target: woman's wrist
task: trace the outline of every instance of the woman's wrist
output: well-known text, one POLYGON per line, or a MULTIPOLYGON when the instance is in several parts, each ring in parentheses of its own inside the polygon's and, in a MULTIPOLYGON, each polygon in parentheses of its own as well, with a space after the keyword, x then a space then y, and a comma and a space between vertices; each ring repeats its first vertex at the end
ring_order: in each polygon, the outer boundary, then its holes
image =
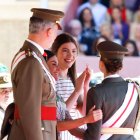
POLYGON ((76 87, 74 91, 76 95, 79 95, 81 93, 81 89, 76 89, 76 87))
POLYGON ((87 124, 88 122, 88 117, 86 116, 82 118, 84 119, 83 120, 84 124, 87 124))

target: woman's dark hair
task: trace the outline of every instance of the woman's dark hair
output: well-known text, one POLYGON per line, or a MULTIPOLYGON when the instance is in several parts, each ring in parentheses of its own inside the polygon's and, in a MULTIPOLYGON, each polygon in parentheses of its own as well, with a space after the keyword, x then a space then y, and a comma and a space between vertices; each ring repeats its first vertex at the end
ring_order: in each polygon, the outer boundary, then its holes
POLYGON ((47 63, 47 61, 52 57, 56 55, 51 51, 49 50, 44 50, 44 52, 47 54, 43 55, 43 56, 47 63))
POLYGON ((101 61, 103 61, 105 66, 108 73, 114 74, 120 70, 122 69, 122 59, 110 59, 101 57, 101 59, 100 57, 101 61))
MULTIPOLYGON (((84 27, 84 21, 83 17, 84 13, 85 10, 89 10, 89 11, 91 14, 92 16, 92 12, 90 8, 87 7, 83 9, 80 13, 79 17, 78 18, 80 21, 83 27, 84 27)), ((91 26, 94 27, 95 26, 95 22, 93 18, 93 15, 91 21, 91 26)))
MULTIPOLYGON (((70 34, 66 33, 61 33, 63 34, 58 35, 54 41, 54 43, 52 45, 52 52, 57 55, 57 53, 59 49, 63 44, 71 42, 76 46, 78 52, 78 47, 79 49, 78 45, 75 40, 70 34)), ((72 81, 75 87, 76 73, 76 66, 75 61, 74 63, 68 70, 68 74, 72 81)))
POLYGON ((134 48, 134 52, 133 52, 132 56, 139 56, 139 54, 137 46, 135 41, 133 40, 127 40, 124 45, 125 48, 126 46, 126 45, 130 43, 131 44, 132 44, 134 48))
POLYGON ((11 126, 13 124, 10 123, 10 119, 11 121, 14 120, 14 113, 15 107, 15 103, 11 103, 11 105, 10 103, 6 109, 4 118, 3 123, 1 129, 1 140, 5 137, 5 136, 10 134, 11 126))

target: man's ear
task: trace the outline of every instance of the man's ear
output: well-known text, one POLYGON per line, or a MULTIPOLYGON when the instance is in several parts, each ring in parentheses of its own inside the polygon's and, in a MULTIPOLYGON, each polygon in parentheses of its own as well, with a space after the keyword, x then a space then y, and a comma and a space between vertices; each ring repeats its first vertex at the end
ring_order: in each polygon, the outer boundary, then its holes
POLYGON ((48 28, 47 27, 46 32, 47 37, 50 36, 51 36, 52 32, 52 28, 48 28))

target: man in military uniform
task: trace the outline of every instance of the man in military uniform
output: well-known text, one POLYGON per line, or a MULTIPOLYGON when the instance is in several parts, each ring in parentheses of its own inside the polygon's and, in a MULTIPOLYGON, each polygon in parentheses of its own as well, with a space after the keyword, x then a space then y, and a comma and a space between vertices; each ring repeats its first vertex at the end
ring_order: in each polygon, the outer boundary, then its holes
POLYGON ((64 15, 64 12, 52 10, 48 9, 34 8, 30 10, 34 13, 30 19, 29 30, 29 34, 28 39, 24 42, 23 46, 15 56, 12 62, 11 70, 12 76, 13 91, 14 95, 15 105, 15 119, 13 123, 10 135, 8 140, 56 140, 56 106, 55 89, 55 85, 54 80, 49 71, 45 61, 43 57, 44 49, 50 48, 57 34, 58 29, 60 29, 58 22, 64 15))
POLYGON ((103 113, 103 117, 102 121, 100 121, 90 124, 87 125, 87 129, 84 136, 84 140, 135 140, 133 134, 137 116, 139 109, 138 91, 135 84, 134 83, 130 83, 126 81, 119 75, 119 71, 121 70, 123 66, 122 62, 123 60, 123 56, 129 51, 122 46, 110 41, 104 41, 97 46, 97 49, 100 55, 99 67, 101 71, 104 75, 104 79, 101 84, 98 84, 94 87, 93 87, 88 91, 87 100, 86 112, 88 112, 90 108, 94 105, 99 109, 102 109, 103 113))

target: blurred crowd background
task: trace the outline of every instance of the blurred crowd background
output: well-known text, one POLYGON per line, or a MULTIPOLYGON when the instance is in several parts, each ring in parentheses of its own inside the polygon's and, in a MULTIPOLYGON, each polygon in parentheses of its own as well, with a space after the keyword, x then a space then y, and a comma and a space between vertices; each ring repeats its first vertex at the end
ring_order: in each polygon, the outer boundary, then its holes
POLYGON ((139 57, 140 55, 140 1, 138 0, 70 0, 66 10, 66 15, 63 21, 64 31, 68 32, 74 36, 80 44, 79 48, 82 55, 94 56, 97 55, 96 46, 98 43, 104 40, 110 40, 122 45, 127 48, 128 48, 129 52, 130 52, 128 56, 135 56, 139 57))

